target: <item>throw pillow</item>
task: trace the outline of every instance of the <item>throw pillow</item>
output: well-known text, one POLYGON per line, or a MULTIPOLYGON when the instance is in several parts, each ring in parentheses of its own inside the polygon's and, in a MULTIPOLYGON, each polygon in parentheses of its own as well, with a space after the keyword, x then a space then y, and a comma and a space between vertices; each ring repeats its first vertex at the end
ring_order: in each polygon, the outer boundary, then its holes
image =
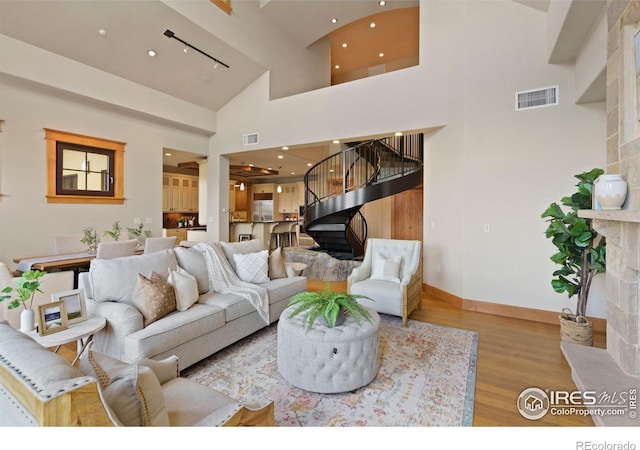
POLYGON ((209 281, 207 268, 203 253, 199 249, 191 248, 177 247, 174 249, 178 265, 195 277, 198 283, 198 288, 199 294, 203 294, 209 291, 209 281))
POLYGON ((96 352, 89 350, 87 359, 90 367, 98 382, 106 405, 120 423, 125 426, 170 426, 162 388, 152 369, 146 366, 137 364, 127 364, 96 352))
POLYGON ((269 255, 268 262, 268 277, 271 279, 287 278, 288 275, 286 269, 282 252, 282 248, 278 247, 269 255))
POLYGON ((157 272, 152 272, 149 278, 139 273, 136 286, 134 290, 132 299, 134 305, 141 313, 144 319, 144 326, 147 326, 159 319, 176 310, 176 300, 173 286, 166 281, 157 272))
POLYGON ((374 279, 386 281, 400 282, 399 274, 400 274, 401 257, 397 256, 386 258, 381 255, 374 255, 374 262, 371 277, 371 279, 374 279))
POLYGON ((197 302, 199 296, 197 279, 179 266, 176 270, 169 269, 169 276, 168 280, 169 284, 173 286, 175 295, 176 305, 176 309, 179 311, 185 311, 197 302))
POLYGON ((238 277, 242 280, 249 283, 258 284, 264 283, 270 281, 268 275, 268 250, 264 250, 256 253, 242 254, 233 254, 237 270, 238 277))
POLYGON ((227 242, 221 241, 219 244, 225 254, 227 259, 235 272, 238 273, 238 269, 234 257, 235 254, 247 254, 254 253, 265 250, 264 243, 258 239, 252 239, 252 240, 240 242, 227 242))

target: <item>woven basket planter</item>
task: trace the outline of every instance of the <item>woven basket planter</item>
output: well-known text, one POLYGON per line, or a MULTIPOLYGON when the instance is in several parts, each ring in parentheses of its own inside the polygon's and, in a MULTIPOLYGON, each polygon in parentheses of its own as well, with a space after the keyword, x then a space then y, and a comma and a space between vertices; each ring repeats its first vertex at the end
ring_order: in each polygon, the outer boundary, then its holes
POLYGON ((582 316, 577 316, 565 310, 559 315, 561 335, 561 341, 588 346, 593 346, 593 323, 584 317, 582 316), (582 322, 577 322, 579 318, 582 322))

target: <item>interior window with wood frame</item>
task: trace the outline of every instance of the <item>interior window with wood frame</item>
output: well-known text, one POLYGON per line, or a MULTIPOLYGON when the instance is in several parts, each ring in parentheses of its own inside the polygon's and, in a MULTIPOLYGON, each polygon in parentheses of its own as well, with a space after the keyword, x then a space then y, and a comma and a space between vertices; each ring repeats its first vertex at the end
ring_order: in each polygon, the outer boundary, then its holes
POLYGON ((124 143, 116 141, 47 129, 45 128, 47 144, 48 176, 48 186, 47 199, 49 203, 103 203, 122 204, 124 200, 123 184, 124 178, 124 143))

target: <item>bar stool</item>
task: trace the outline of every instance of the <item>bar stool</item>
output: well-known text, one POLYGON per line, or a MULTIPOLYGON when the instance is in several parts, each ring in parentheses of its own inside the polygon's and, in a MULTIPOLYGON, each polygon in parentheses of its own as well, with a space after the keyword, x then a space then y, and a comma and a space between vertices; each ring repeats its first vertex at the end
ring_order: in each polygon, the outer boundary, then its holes
POLYGON ((283 242, 283 246, 291 247, 296 246, 298 246, 298 236, 297 232, 298 224, 296 223, 292 223, 294 224, 291 224, 288 230, 284 232, 286 244, 284 243, 283 242), (295 246, 294 244, 295 241, 295 246))
POLYGON ((271 232, 270 239, 269 249, 272 250, 281 247, 285 246, 288 241, 289 237, 288 233, 290 228, 288 223, 280 223, 275 225, 271 232))

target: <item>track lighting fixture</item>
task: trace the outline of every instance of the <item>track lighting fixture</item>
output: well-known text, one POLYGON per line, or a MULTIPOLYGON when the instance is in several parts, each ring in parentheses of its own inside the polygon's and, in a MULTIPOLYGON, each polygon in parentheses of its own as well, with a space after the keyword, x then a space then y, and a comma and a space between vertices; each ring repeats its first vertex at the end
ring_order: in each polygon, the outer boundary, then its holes
POLYGON ((184 49, 188 48, 192 49, 207 57, 211 59, 215 62, 215 67, 216 69, 218 64, 222 65, 227 68, 231 68, 228 65, 214 57, 183 40, 177 36, 171 30, 167 29, 164 33, 164 35, 171 39, 172 38, 177 40, 187 47, 184 49))

